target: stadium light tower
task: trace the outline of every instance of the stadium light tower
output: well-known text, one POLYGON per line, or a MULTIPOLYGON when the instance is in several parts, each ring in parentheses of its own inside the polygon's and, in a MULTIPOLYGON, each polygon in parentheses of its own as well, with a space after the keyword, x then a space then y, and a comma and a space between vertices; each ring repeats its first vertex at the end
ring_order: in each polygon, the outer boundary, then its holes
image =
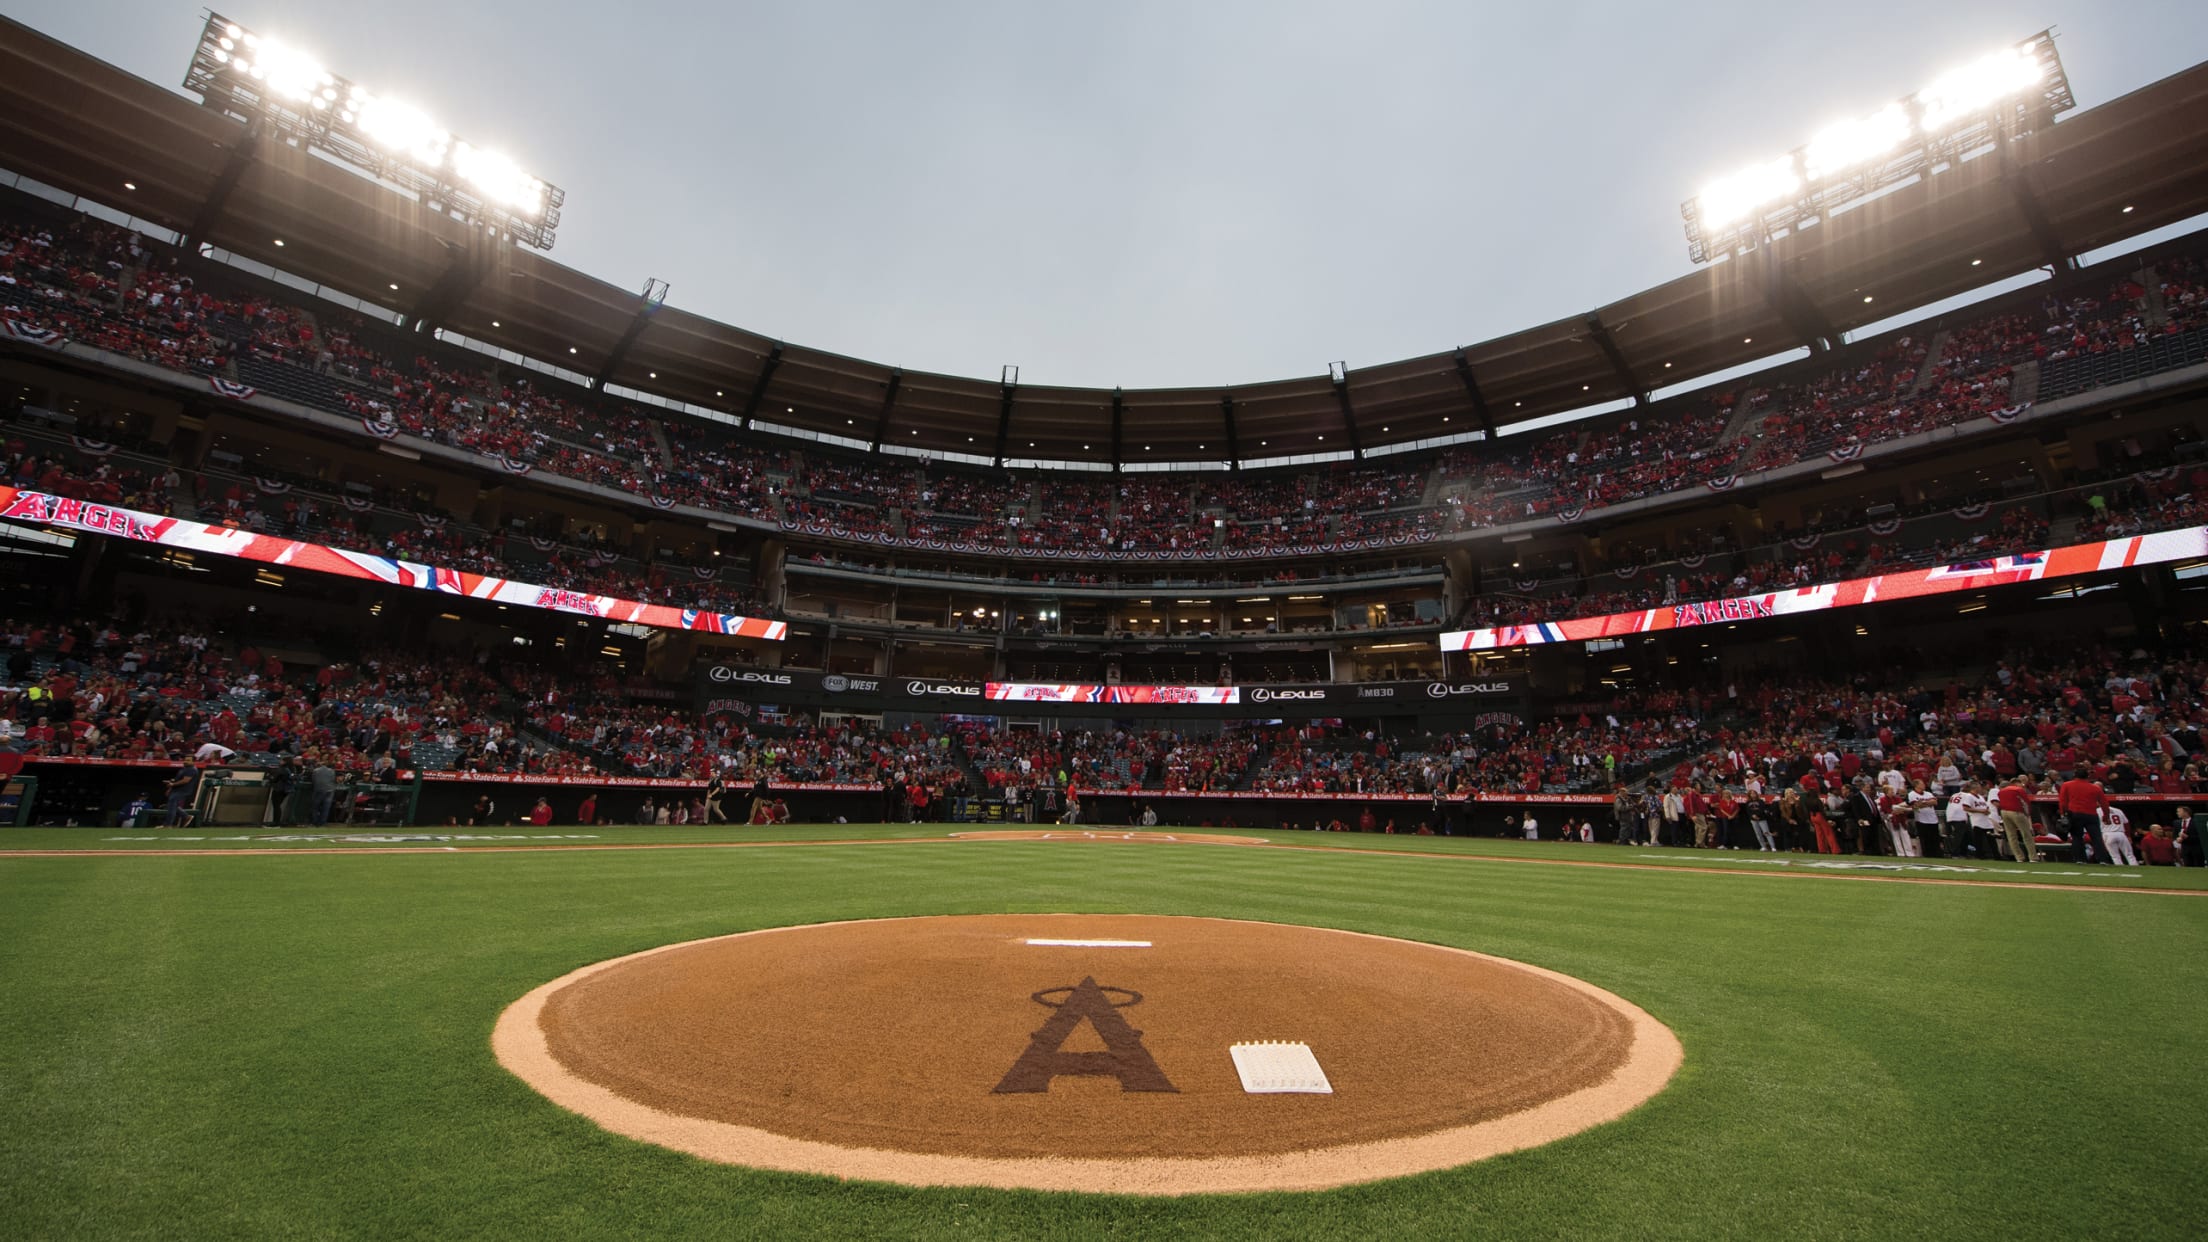
POLYGON ((207 105, 244 121, 265 123, 283 137, 401 188, 444 214, 500 230, 515 240, 544 251, 553 248, 565 191, 527 173, 508 157, 455 138, 424 111, 404 101, 374 93, 329 71, 311 53, 210 12, 183 84, 207 105))
POLYGON ((1713 182, 1682 206, 1691 260, 1700 263, 1747 250, 1818 219, 1843 206, 1914 179, 1938 175, 2052 121, 2075 104, 2050 29, 1946 73, 1926 87, 1867 116, 1834 124, 1791 153, 1754 164, 1713 182))

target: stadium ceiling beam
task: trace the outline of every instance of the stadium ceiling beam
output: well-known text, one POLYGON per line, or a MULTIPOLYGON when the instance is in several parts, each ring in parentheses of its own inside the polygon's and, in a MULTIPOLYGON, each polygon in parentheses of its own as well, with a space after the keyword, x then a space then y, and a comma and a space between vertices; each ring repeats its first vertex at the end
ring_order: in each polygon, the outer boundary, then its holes
POLYGON ((1336 399, 1341 411, 1344 428, 1355 458, 1362 461, 1364 453, 1353 404, 1348 390, 1346 366, 1337 362, 1331 370, 1331 381, 1336 399))
POLYGON ((1497 436, 1498 432, 1489 407, 1465 352, 1461 348, 1454 351, 1454 366, 1461 384, 1465 390, 1480 428, 1485 436, 1491 440, 1497 436))
POLYGON ((2057 274, 2078 270, 2078 261, 2062 243, 2048 215, 2016 162, 2008 144, 2000 143, 1995 146, 1998 153, 2001 180, 2007 187, 2038 247, 2044 263, 2057 274))
POLYGON ((266 124, 264 117, 257 112, 248 123, 237 144, 230 149, 223 168, 210 188, 191 224, 179 241, 181 247, 191 247, 204 240, 225 214, 229 200, 257 152, 266 124))
POLYGON ((1002 370, 1000 408, 993 460, 1001 467, 1008 447, 1012 413, 1018 387, 1018 367, 1008 365, 1002 370))
POLYGON ((1591 338, 1608 361, 1612 369, 1628 390, 1636 407, 1646 407, 1649 403, 1649 394, 1629 365, 1610 332, 1597 313, 1586 316, 1585 323, 1591 338))
POLYGON ((1237 471, 1241 469, 1241 454, 1235 410, 1235 404, 1230 393, 1223 393, 1221 399, 1221 407, 1228 451, 1229 470, 1237 471))
POLYGON ((872 450, 879 452, 885 442, 896 402, 901 392, 902 372, 901 367, 892 369, 883 400, 879 410, 872 440, 872 450))
POLYGON ((1774 257, 1770 247, 1762 246, 1753 251, 1758 286, 1766 303, 1803 345, 1807 346, 1813 354, 1828 352, 1840 343, 1840 334, 1793 277, 1774 257))
POLYGON ((742 426, 749 430, 755 414, 765 396, 774 375, 780 366, 784 351, 784 344, 778 341, 772 347, 763 362, 760 373, 749 394, 741 413, 742 426))
POLYGON ((610 352, 593 380, 593 387, 601 391, 629 353, 651 319, 665 302, 669 288, 668 282, 655 278, 649 278, 644 286, 637 311, 621 337, 610 352))
POLYGON ((1115 386, 1111 401, 1110 456, 1112 469, 1116 474, 1123 468, 1124 395, 1122 388, 1115 386))

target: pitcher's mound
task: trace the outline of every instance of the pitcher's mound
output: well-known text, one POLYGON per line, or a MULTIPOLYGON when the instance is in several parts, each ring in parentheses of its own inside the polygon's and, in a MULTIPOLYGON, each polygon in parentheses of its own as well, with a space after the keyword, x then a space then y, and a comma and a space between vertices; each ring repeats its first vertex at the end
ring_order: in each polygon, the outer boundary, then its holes
POLYGON ((1461 950, 1313 927, 1164 916, 993 915, 880 920, 774 929, 664 947, 586 967, 531 992, 502 1014, 492 1040, 500 1062, 553 1100, 618 1133, 727 1163, 899 1182, 1162 1194, 1320 1188, 1443 1168, 1559 1138, 1622 1115, 1663 1087, 1682 1059, 1671 1032, 1625 1000, 1565 975, 1461 950))

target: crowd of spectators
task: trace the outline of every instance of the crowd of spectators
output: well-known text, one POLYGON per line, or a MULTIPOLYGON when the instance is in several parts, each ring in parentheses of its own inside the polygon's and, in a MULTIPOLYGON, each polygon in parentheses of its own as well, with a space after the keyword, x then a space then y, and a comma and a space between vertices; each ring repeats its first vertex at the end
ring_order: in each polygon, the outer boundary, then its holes
POLYGON ((178 256, 126 230, 82 219, 69 224, 0 224, 0 314, 144 360, 200 374, 223 375, 242 353, 330 378, 337 406, 369 421, 566 477, 707 508, 863 536, 1078 555, 1269 551, 1360 542, 1423 542, 1443 532, 1610 505, 1980 416, 2018 402, 2012 379, 2020 364, 2133 348, 2154 335, 2192 331, 2208 312, 2198 263, 2181 257, 2158 260, 2153 290, 2131 280, 2049 296, 2040 306, 1959 319, 1930 358, 1934 331, 1918 327, 1850 365, 1775 385, 1750 381, 1682 404, 1450 451, 1433 467, 1326 466, 1254 476, 1052 478, 984 474, 944 465, 764 448, 703 422, 559 390, 559 382, 447 350, 431 357, 350 313, 257 294, 219 295, 199 289, 178 256), (1442 499, 1425 502, 1430 480, 1442 499))

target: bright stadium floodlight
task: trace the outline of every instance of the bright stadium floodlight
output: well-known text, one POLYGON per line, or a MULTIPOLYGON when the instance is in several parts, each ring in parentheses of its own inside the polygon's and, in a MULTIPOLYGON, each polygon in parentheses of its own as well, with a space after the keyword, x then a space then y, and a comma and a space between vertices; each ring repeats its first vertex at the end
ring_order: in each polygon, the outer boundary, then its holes
POLYGON ((373 96, 362 92, 355 107, 349 110, 356 116, 359 132, 377 146, 393 154, 402 156, 426 168, 434 169, 442 166, 451 143, 451 137, 424 112, 402 101, 373 96))
POLYGON ((1992 108, 1999 103, 2038 86, 2045 78, 2046 68, 2026 45, 2002 50, 1946 74, 1919 93, 1921 124, 1926 133, 1941 133, 1959 121, 1992 108))
POLYGON ((328 72, 318 59, 290 43, 252 31, 210 12, 184 84, 208 106, 243 121, 265 120, 297 146, 309 147, 410 193, 430 208, 543 250, 552 248, 565 192, 529 174, 509 157, 457 140, 430 113, 403 101, 383 96, 328 72))
POLYGON ((1715 226, 1722 226, 1744 219, 1761 207, 1791 196, 1801 188, 1802 180, 1795 172, 1793 157, 1788 156, 1744 169, 1705 188, 1698 197, 1705 219, 1715 226))
POLYGON ((544 184, 524 172, 510 159, 499 153, 484 151, 462 142, 453 149, 454 168, 462 178, 482 192, 488 200, 532 218, 542 212, 544 203, 544 184))
POLYGON ((1914 178, 1942 173, 1993 148, 1997 142, 2029 132, 2076 105, 2049 30, 1944 74, 1919 92, 1867 116, 1829 126, 1805 146, 1783 157, 1763 161, 1714 182, 1682 206, 1692 261, 1699 262, 1753 248, 1854 201, 1914 178))
POLYGON ((1811 180, 1820 180, 1850 171, 1896 150, 1911 137, 1911 126, 1905 110, 1897 102, 1867 118, 1839 123, 1824 130, 1804 150, 1805 175, 1811 180))

